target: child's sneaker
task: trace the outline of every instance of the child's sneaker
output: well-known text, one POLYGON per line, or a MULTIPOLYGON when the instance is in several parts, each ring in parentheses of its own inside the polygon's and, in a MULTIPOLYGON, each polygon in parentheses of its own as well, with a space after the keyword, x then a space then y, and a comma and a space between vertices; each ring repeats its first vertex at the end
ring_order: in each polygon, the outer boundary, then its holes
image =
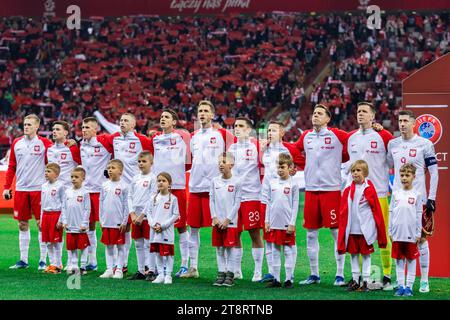
POLYGON ((262 274, 259 272, 254 272, 254 274, 252 278, 252 282, 260 282, 262 279, 262 274))
POLYGON ((315 275, 310 275, 307 279, 299 282, 300 285, 304 285, 319 284, 320 282, 320 277, 315 275))
POLYGON ((369 292, 368 284, 367 281, 363 281, 361 285, 356 291, 361 292, 369 292))
POLYGON ((120 269, 118 268, 115 272, 112 278, 115 279, 123 279, 123 273, 122 269, 120 269))
POLYGON ((114 275, 113 271, 109 269, 107 269, 103 274, 98 277, 103 278, 112 278, 114 275))
POLYGON ((392 284, 391 278, 387 276, 384 276, 383 279, 383 290, 386 291, 390 291, 394 290, 394 288, 392 284))
POLYGON ((49 271, 48 269, 47 273, 52 274, 60 274, 62 272, 61 268, 54 266, 51 265, 49 271))
POLYGON ((97 265, 89 264, 87 264, 85 269, 87 270, 85 271, 97 271, 97 265))
POLYGON ((192 268, 189 268, 187 272, 181 275, 180 274, 180 278, 198 278, 199 276, 198 270, 194 268, 190 267, 192 268))
POLYGON ((164 278, 164 284, 172 284, 172 276, 170 275, 166 275, 164 278))
POLYGON ((226 273, 224 272, 218 272, 218 274, 216 280, 213 284, 215 286, 222 286, 224 282, 226 277, 226 273))
POLYGON ((344 278, 341 276, 336 276, 335 279, 334 286, 338 286, 341 287, 346 285, 344 278))
POLYGON ((235 272, 234 275, 234 279, 243 279, 243 275, 241 270, 239 270, 235 272))
POLYGON ((151 282, 157 284, 164 283, 165 279, 164 275, 163 274, 159 274, 156 278, 156 279, 151 282))
POLYGON ((404 297, 409 297, 413 296, 413 293, 411 288, 407 287, 406 287, 403 294, 404 297))
POLYGON ((86 268, 82 267, 80 269, 80 275, 86 275, 87 273, 87 272, 86 268))
POLYGON ((292 289, 293 287, 293 282, 290 280, 286 280, 283 285, 284 288, 288 289, 292 289))
POLYGON ((44 271, 46 268, 46 263, 44 261, 40 261, 38 267, 38 271, 44 271))
POLYGON ((348 283, 347 291, 350 292, 352 292, 358 290, 359 288, 359 283, 353 279, 348 283))
POLYGON ((126 279, 130 280, 146 280, 146 276, 139 271, 136 272, 136 273, 126 279))
POLYGON ((145 279, 147 281, 153 282, 156 279, 157 275, 155 272, 151 271, 149 271, 146 276, 145 279))
POLYGON ((428 281, 421 281, 420 284, 419 292, 424 293, 428 293, 430 291, 429 286, 429 285, 428 281))
POLYGON ((405 288, 403 286, 399 286, 396 291, 395 294, 395 296, 400 297, 398 296, 403 296, 405 291, 405 288))
POLYGON ((188 268, 184 267, 181 267, 179 271, 175 274, 175 278, 176 276, 177 278, 184 274, 188 272, 188 268))
POLYGON ((259 282, 261 283, 270 282, 274 279, 273 275, 269 273, 265 274, 259 282))
POLYGON ((226 275, 225 279, 222 285, 224 286, 228 286, 229 287, 234 286, 234 282, 235 276, 233 272, 227 272, 226 275))
POLYGON ((282 287, 282 284, 278 281, 275 279, 274 279, 266 285, 266 288, 278 288, 282 287))

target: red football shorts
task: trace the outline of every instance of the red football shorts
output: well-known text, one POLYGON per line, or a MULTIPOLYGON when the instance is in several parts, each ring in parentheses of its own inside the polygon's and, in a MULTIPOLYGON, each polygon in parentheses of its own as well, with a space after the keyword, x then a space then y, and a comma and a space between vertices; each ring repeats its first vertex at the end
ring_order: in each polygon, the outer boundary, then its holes
POLYGON ((63 229, 57 229, 57 225, 59 218, 61 214, 61 211, 57 211, 49 212, 44 211, 42 217, 41 234, 42 232, 42 242, 57 243, 62 242, 63 233, 63 229))
POLYGON ((160 256, 174 256, 174 245, 172 244, 150 243, 150 252, 153 253, 159 253, 160 256))
POLYGON ((264 228, 264 220, 262 219, 261 208, 261 201, 245 201, 247 202, 242 202, 239 211, 239 220, 243 223, 244 230, 259 229, 264 228))
POLYGON ((347 252, 351 254, 357 254, 368 255, 373 253, 374 249, 373 245, 368 245, 364 236, 362 235, 358 235, 350 234, 348 240, 346 253, 347 252))
POLYGON ((209 201, 209 193, 205 192, 203 193, 189 193, 189 202, 187 214, 187 224, 192 227, 196 228, 207 227, 212 227, 212 221, 210 212, 209 201))
POLYGON ((66 249, 70 251, 80 249, 78 250, 83 250, 87 248, 90 244, 89 239, 87 233, 66 233, 66 249))
POLYGON ((240 233, 238 229, 239 228, 227 228, 223 230, 218 228, 219 227, 214 226, 212 229, 212 246, 217 247, 234 247, 239 246, 240 242, 240 233))
POLYGON ((401 242, 397 241, 392 243, 392 258, 397 259, 405 259, 411 260, 415 259, 420 256, 420 254, 418 250, 417 244, 413 243, 405 242, 401 242))
POLYGON ((100 197, 100 193, 89 193, 91 206, 90 219, 90 223, 98 222, 99 220, 99 211, 100 197))
POLYGON ((338 228, 338 219, 341 196, 341 191, 306 191, 305 194, 304 217, 304 222, 303 227, 307 229, 318 229, 323 227, 328 228, 338 228))
POLYGON ((268 232, 266 241, 270 243, 271 243, 282 246, 292 246, 296 245, 296 241, 295 232, 291 234, 287 234, 286 230, 282 230, 272 229, 268 232))
POLYGON ((36 220, 40 220, 41 202, 41 191, 15 191, 13 208, 14 206, 14 219, 21 221, 29 221, 32 217, 32 212, 36 220))
POLYGON ((186 206, 187 201, 186 196, 186 190, 184 189, 179 189, 175 190, 171 190, 172 194, 177 197, 179 209, 179 215, 180 213, 179 219, 175 222, 174 227, 177 228, 181 228, 186 227, 187 223, 187 214, 186 210, 187 204, 186 206))
POLYGON ((142 225, 137 226, 139 225, 132 224, 132 229, 131 233, 132 239, 138 239, 142 238, 149 239, 150 233, 150 227, 148 223, 148 220, 143 220, 141 224, 142 225))
POLYGON ((125 243, 125 233, 120 233, 119 229, 117 228, 102 228, 102 233, 101 242, 105 245, 124 245, 125 243))

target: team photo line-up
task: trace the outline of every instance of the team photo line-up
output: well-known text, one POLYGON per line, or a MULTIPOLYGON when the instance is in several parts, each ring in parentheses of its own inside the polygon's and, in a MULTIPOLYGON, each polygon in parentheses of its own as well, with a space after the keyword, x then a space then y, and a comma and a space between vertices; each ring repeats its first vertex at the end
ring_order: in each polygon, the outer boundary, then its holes
POLYGON ((374 242, 378 241, 383 272, 382 289, 395 291, 395 296, 412 296, 418 257, 421 271, 420 292, 430 292, 428 274, 430 255, 427 239, 434 230, 433 218, 438 180, 438 169, 433 143, 414 133, 415 117, 411 111, 401 110, 398 115, 400 136, 396 138, 379 124, 374 124, 375 108, 370 102, 360 102, 357 106, 357 120, 359 128, 349 133, 339 129, 328 127, 332 115, 326 106, 317 103, 312 114, 312 129, 304 131, 296 143, 283 142, 284 128, 282 123, 274 121, 268 123, 267 139, 252 138, 253 122, 243 117, 235 119, 234 134, 213 124, 215 108, 209 100, 201 100, 197 107, 198 130, 192 133, 176 129, 178 114, 170 109, 163 109, 160 118, 160 131, 149 137, 135 132, 136 119, 132 113, 122 114, 119 122, 120 130, 113 134, 97 134, 100 122, 93 116, 82 120, 82 141, 68 139, 70 128, 66 121, 54 121, 52 129, 53 142, 38 135, 40 118, 32 113, 23 119, 23 134, 12 142, 3 197, 14 201, 14 219, 18 220, 20 260, 9 269, 29 268, 28 255, 30 240, 29 220, 34 216, 39 229, 40 259, 38 270, 59 275, 63 271, 62 252, 64 240, 68 251, 67 273, 83 275, 98 268, 96 226, 99 221, 102 231, 101 242, 105 245, 106 269, 100 278, 122 279, 128 270, 128 259, 132 238, 135 242, 138 271, 127 279, 171 284, 174 260, 175 228, 178 232, 181 266, 175 277, 199 278, 200 228, 212 227, 212 246, 216 248, 218 271, 214 286, 233 286, 236 279, 242 279, 241 262, 243 253, 240 235, 247 230, 251 239, 254 264, 253 282, 267 282, 266 286, 292 288, 297 255, 296 235, 300 188, 305 190, 304 217, 303 226, 306 230, 306 250, 310 266, 310 276, 298 284, 309 285, 320 283, 318 230, 327 227, 333 236, 336 265, 335 286, 363 292, 370 290, 371 255, 374 251, 374 242), (352 277, 349 282, 344 280, 345 253, 350 253, 352 277), (394 179, 389 205, 389 172, 393 167, 394 179), (392 258, 395 262, 397 286, 391 280, 392 258), (281 254, 285 257, 285 281, 281 280, 281 254), (263 275, 262 268, 265 255, 269 273, 263 275), (13 196, 11 187, 15 176, 17 185, 13 196), (426 171, 429 175, 429 193, 426 189, 426 171), (188 186, 185 174, 190 170, 188 186))

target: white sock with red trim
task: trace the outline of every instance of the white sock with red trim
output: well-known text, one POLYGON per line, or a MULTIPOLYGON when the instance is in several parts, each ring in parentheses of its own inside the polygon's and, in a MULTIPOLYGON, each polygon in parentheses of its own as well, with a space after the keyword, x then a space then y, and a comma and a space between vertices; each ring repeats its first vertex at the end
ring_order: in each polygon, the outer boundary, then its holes
POLYGON ((20 231, 19 229, 19 240, 20 256, 20 260, 26 263, 28 263, 28 257, 30 238, 30 230, 24 231, 20 231))

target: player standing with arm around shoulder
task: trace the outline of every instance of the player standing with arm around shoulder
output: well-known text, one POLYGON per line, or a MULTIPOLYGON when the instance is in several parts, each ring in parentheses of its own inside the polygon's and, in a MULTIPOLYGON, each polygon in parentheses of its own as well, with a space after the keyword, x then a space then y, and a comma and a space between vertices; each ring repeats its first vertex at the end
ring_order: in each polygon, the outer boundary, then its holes
MULTIPOLYGON (((16 176, 16 189, 14 197, 14 219, 18 220, 19 230, 19 237, 20 259, 16 264, 10 267, 10 269, 17 269, 28 268, 28 255, 30 239, 29 220, 34 214, 38 228, 41 210, 41 187, 45 180, 44 175, 46 159, 46 151, 53 143, 49 140, 37 135, 40 124, 40 120, 38 116, 31 114, 25 117, 23 123, 24 136, 14 139, 12 144, 3 193, 3 197, 6 201, 12 198, 12 193, 11 186, 13 182, 14 176, 16 176)), ((38 270, 44 270, 46 266, 47 247, 45 243, 41 241, 42 235, 39 230, 40 260, 38 270)))
POLYGON ((351 257, 352 275, 353 279, 349 282, 347 291, 369 292, 368 284, 370 279, 371 261, 371 254, 374 252, 373 243, 378 240, 379 248, 385 248, 387 243, 385 226, 382 212, 375 187, 371 180, 367 179, 369 175, 369 167, 366 161, 362 160, 358 160, 351 164, 352 183, 344 190, 340 207, 340 216, 338 240, 338 250, 340 254, 350 253, 351 257), (360 256, 362 256, 362 272, 363 280, 360 284, 360 256))
POLYGON ((417 246, 421 239, 422 227, 422 208, 421 195, 419 191, 413 188, 413 182, 415 178, 416 169, 414 165, 407 163, 402 165, 399 171, 400 172, 401 188, 394 191, 391 199, 390 208, 390 216, 389 233, 392 243, 392 256, 396 261, 396 270, 398 287, 395 296, 412 296, 416 270, 416 260, 419 255, 417 246), (406 259, 408 272, 405 286, 405 259, 406 259))
POLYGON ((310 264, 311 274, 309 278, 299 283, 306 285, 320 283, 319 268, 319 252, 318 229, 323 227, 330 228, 335 244, 335 256, 337 269, 334 286, 345 286, 344 273, 345 255, 338 254, 337 245, 339 219, 338 219, 341 196, 341 163, 348 161, 347 146, 348 134, 344 131, 334 128, 329 128, 328 124, 331 119, 331 114, 326 106, 319 104, 314 107, 312 118, 313 129, 305 131, 296 143, 299 150, 304 151, 306 160, 305 169, 305 190, 304 222, 303 227, 307 229, 307 251, 310 264))
POLYGON ((100 222, 102 229, 102 236, 101 241, 105 246, 105 252, 107 269, 99 278, 106 278, 123 279, 123 269, 125 254, 125 235, 129 213, 128 204, 128 185, 121 180, 123 169, 123 164, 119 159, 109 160, 107 168, 109 177, 109 180, 103 183, 100 195, 100 222), (114 253, 114 247, 117 247, 117 261, 114 253))
POLYGON ((426 237, 432 234, 434 226, 434 220, 433 216, 436 207, 435 203, 438 183, 438 167, 433 143, 429 140, 414 134, 415 116, 411 110, 400 110, 398 119, 401 136, 390 141, 388 145, 388 159, 389 165, 394 167, 394 182, 393 191, 397 190, 401 188, 400 167, 406 163, 412 163, 416 168, 415 178, 413 182, 413 189, 417 191, 422 195, 423 213, 422 222, 423 226, 421 239, 418 246, 420 254, 421 281, 419 292, 424 293, 429 292, 429 286, 428 275, 430 260, 429 246, 426 237), (429 192, 427 198, 426 181, 426 170, 430 174, 429 192))
POLYGON ((45 178, 47 182, 43 184, 41 194, 41 213, 40 224, 42 235, 42 242, 47 244, 50 265, 43 271, 47 273, 57 274, 61 273, 62 265, 62 240, 63 234, 61 229, 56 227, 59 220, 61 213, 66 185, 58 179, 60 172, 60 166, 55 163, 50 163, 46 165, 45 174, 45 178))
POLYGON ((88 253, 89 239, 87 233, 89 229, 89 220, 91 208, 89 191, 84 187, 83 183, 85 179, 86 172, 80 165, 72 170, 71 175, 72 186, 65 191, 61 214, 57 227, 62 228, 66 230, 66 248, 68 252, 68 259, 67 274, 79 273, 84 276, 87 273, 86 268, 88 253), (80 268, 78 268, 78 250, 80 250, 81 262, 80 268))
POLYGON ((151 198, 148 208, 145 212, 149 218, 149 224, 152 229, 150 241, 150 253, 156 253, 156 260, 158 272, 158 276, 151 282, 157 284, 161 283, 168 284, 172 284, 172 276, 174 257, 174 224, 179 219, 178 198, 171 193, 172 178, 167 172, 160 172, 157 177, 157 181, 158 191, 151 198))
POLYGON ((289 174, 294 165, 292 157, 287 153, 283 153, 279 155, 278 164, 278 178, 271 179, 268 184, 267 195, 267 202, 265 218, 265 229, 268 234, 266 241, 272 244, 272 267, 274 279, 266 285, 269 287, 281 287, 280 277, 281 267, 281 251, 284 251, 285 259, 285 269, 286 275, 284 284, 284 288, 293 288, 292 277, 295 270, 296 256, 296 237, 295 237, 299 198, 299 189, 297 184, 289 174))
POLYGON ((219 160, 218 164, 221 175, 212 179, 210 193, 210 204, 212 224, 212 244, 216 249, 216 255, 218 267, 218 274, 214 286, 227 286, 229 287, 234 285, 234 274, 238 267, 237 250, 240 243, 240 229, 238 213, 241 203, 241 194, 242 192, 241 181, 244 177, 239 178, 232 173, 235 159, 231 152, 226 152, 219 156, 219 160))

